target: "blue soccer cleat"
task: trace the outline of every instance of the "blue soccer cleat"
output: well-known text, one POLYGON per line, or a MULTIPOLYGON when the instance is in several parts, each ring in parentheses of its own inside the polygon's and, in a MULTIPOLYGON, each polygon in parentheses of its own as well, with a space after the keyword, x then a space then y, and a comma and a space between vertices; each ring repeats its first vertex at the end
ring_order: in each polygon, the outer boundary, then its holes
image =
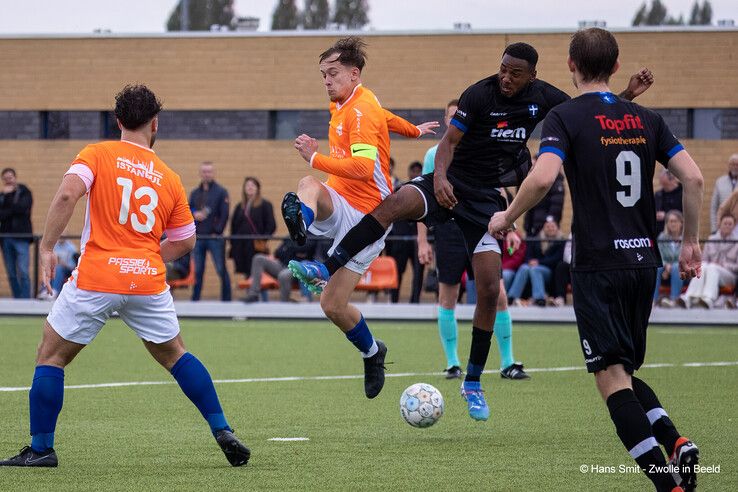
POLYGON ((462 397, 467 401, 469 414, 472 419, 480 421, 484 421, 488 420, 490 413, 487 403, 484 396, 484 392, 481 388, 481 382, 466 382, 462 383, 461 392, 462 397))
POLYGON ((320 294, 330 278, 330 274, 324 264, 317 261, 305 260, 301 261, 291 260, 288 264, 289 269, 292 273, 294 277, 307 287, 309 291, 315 294, 320 294))

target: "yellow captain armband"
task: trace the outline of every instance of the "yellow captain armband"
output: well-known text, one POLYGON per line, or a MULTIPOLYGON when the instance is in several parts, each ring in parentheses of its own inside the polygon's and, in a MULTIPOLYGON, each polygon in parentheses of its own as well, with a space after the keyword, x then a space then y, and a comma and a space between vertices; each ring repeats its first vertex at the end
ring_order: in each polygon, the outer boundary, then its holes
POLYGON ((370 159, 374 161, 377 157, 378 151, 377 147, 362 143, 356 143, 351 145, 351 153, 352 157, 361 157, 370 159))

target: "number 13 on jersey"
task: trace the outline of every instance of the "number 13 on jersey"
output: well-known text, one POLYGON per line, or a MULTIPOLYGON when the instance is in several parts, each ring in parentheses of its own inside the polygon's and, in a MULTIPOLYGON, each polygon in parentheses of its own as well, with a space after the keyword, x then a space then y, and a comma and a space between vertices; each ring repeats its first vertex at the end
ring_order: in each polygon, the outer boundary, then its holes
POLYGON ((143 233, 151 233, 155 224, 155 218, 153 211, 158 204, 158 195, 153 188, 146 186, 140 187, 133 191, 133 181, 127 178, 117 177, 117 184, 123 188, 120 210, 118 220, 119 224, 123 225, 127 223, 130 215, 131 225, 136 232, 143 233), (132 193, 137 200, 145 196, 149 198, 149 203, 140 205, 138 210, 146 219, 145 223, 141 223, 136 212, 130 213, 130 202, 132 193))

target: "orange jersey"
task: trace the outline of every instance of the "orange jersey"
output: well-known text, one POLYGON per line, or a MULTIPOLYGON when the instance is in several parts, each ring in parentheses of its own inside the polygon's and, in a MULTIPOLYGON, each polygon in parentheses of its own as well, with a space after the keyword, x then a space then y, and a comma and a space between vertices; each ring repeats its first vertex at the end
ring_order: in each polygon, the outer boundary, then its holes
POLYGON ((157 294, 166 291, 165 269, 160 250, 160 241, 165 230, 172 240, 186 239, 194 234, 194 221, 181 180, 151 149, 126 141, 109 141, 86 146, 75 158, 67 174, 77 174, 88 185, 88 194, 85 223, 81 241, 81 254, 76 273, 79 289, 111 293, 145 295, 157 294))
POLYGON ((314 154, 311 160, 311 166, 330 174, 327 184, 347 200, 352 207, 364 213, 369 213, 387 196, 392 192, 392 182, 389 170, 390 144, 389 131, 412 137, 418 137, 421 131, 412 124, 382 108, 374 94, 359 84, 348 99, 341 105, 331 102, 330 109, 331 117, 329 131, 330 155, 314 154))

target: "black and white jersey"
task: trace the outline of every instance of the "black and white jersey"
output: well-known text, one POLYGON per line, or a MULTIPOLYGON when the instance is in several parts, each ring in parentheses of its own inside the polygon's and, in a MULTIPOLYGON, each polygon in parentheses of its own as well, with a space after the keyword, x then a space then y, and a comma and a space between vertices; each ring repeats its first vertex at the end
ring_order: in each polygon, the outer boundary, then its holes
POLYGON ((458 108, 450 123, 464 133, 454 152, 447 174, 452 183, 459 182, 473 188, 490 188, 519 185, 530 170, 530 157, 526 144, 533 130, 552 108, 569 99, 568 95, 544 81, 535 80, 519 93, 509 99, 500 92, 498 75, 494 75, 478 82, 466 89, 460 98, 458 108))
POLYGON ((584 94, 557 107, 547 116, 543 127, 540 154, 551 152, 562 158, 572 198, 573 208, 572 232, 573 236, 572 269, 576 271, 608 270, 626 268, 661 267, 661 259, 656 242, 657 237, 653 186, 652 184, 656 160, 666 166, 670 158, 683 149, 659 114, 607 92, 584 94))

